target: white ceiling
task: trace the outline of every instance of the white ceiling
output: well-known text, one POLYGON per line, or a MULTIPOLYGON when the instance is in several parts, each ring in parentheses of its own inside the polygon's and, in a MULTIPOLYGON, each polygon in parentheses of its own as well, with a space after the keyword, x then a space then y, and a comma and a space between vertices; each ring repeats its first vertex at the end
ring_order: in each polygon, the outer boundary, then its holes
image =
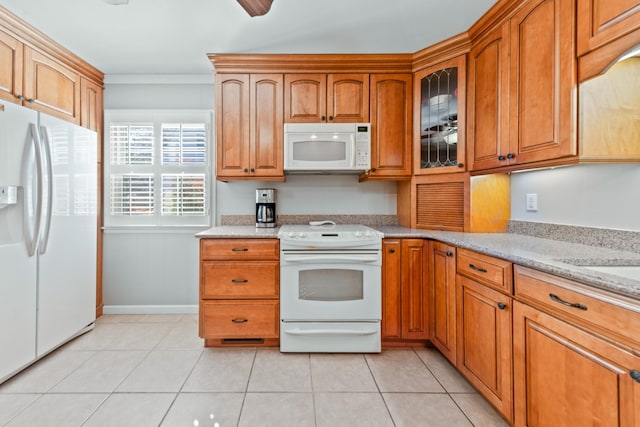
POLYGON ((127 74, 209 74, 212 68, 206 57, 206 53, 411 53, 468 29, 496 0, 274 0, 271 10, 266 16, 251 18, 235 0, 132 0, 125 6, 108 5, 102 0, 0 0, 1 5, 40 30, 108 75, 127 74))

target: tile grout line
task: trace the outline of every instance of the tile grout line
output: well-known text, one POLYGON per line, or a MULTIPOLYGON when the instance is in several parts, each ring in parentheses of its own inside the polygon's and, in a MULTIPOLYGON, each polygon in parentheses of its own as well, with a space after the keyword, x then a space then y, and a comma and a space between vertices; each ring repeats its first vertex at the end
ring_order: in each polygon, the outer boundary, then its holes
POLYGON ((369 361, 366 354, 361 355, 364 359, 370 374, 372 377, 376 386, 376 388, 378 391, 378 396, 381 398, 386 410, 393 425, 395 426, 397 425, 395 419, 394 419, 387 402, 383 395, 377 380, 373 372, 369 363, 369 361))

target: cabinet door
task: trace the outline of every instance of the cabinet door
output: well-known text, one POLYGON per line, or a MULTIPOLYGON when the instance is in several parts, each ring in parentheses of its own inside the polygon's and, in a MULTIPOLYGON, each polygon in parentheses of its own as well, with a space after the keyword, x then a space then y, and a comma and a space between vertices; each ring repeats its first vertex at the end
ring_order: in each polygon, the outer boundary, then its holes
POLYGON ((458 369, 507 420, 512 420, 512 340, 511 321, 512 299, 463 276, 457 275, 457 363, 458 369))
POLYGON ((466 54, 456 58, 417 72, 414 76, 414 148, 414 174, 425 174, 458 172, 465 171, 465 135, 466 123, 465 119, 466 105, 466 54))
POLYGON ((327 121, 336 123, 343 122, 349 123, 354 122, 369 122, 369 74, 329 74, 327 77, 327 121))
POLYGON ((24 96, 26 100, 25 105, 76 124, 80 124, 80 100, 81 96, 80 81, 80 75, 76 72, 46 55, 26 46, 24 52, 24 96))
POLYGON ((408 74, 372 74, 370 78, 371 88, 371 130, 372 134, 371 149, 371 169, 369 177, 411 177, 411 171, 412 88, 412 76, 408 74))
POLYGON ((428 279, 428 260, 425 247, 425 241, 421 239, 403 239, 401 245, 402 258, 401 269, 402 335, 403 339, 429 339, 428 316, 427 287, 428 279))
POLYGON ((21 99, 17 98, 22 95, 23 69, 23 44, 11 36, 5 33, 0 31, 0 99, 3 99, 14 102, 19 103, 21 99))
POLYGON ((599 338, 523 304, 514 302, 514 330, 515 426, 554 426, 561 427, 594 425, 607 426, 637 426, 640 422, 640 383, 638 379, 640 367, 640 357, 599 338))
POLYGON ((215 81, 216 95, 216 138, 217 154, 216 165, 217 177, 246 177, 249 173, 249 74, 226 75, 218 74, 215 81))
POLYGON ((509 117, 508 113, 509 103, 509 25, 505 24, 499 27, 486 37, 472 47, 469 57, 469 77, 468 84, 469 122, 468 129, 469 149, 468 158, 471 170, 480 170, 499 167, 507 164, 507 155, 509 151, 509 117))
POLYGON ((401 249, 400 240, 392 239, 383 239, 382 250, 382 320, 381 329, 382 339, 402 339, 401 323, 402 315, 401 292, 401 249))
POLYGON ((250 77, 250 154, 251 158, 250 165, 250 173, 255 176, 266 177, 283 177, 283 143, 283 76, 280 74, 252 75, 250 77))
POLYGON ((640 28, 640 5, 637 0, 578 0, 577 29, 578 38, 577 43, 577 52, 579 56, 596 49, 633 31, 640 28))
POLYGON ((80 125, 96 132, 100 135, 102 135, 103 122, 103 87, 85 78, 81 78, 80 86, 81 90, 81 104, 80 125))
POLYGON ((456 276, 456 247, 439 242, 432 241, 429 245, 429 262, 430 276, 428 309, 430 313, 430 320, 429 325, 431 341, 449 361, 455 365, 456 361, 456 276))
POLYGON ((285 122, 297 123, 314 122, 322 122, 326 121, 326 106, 327 76, 324 74, 285 74, 285 104, 284 108, 285 122))
POLYGON ((519 10, 510 21, 511 58, 510 81, 510 145, 511 163, 524 163, 554 159, 577 154, 576 125, 576 68, 574 15, 575 11, 575 0, 532 0, 519 10))

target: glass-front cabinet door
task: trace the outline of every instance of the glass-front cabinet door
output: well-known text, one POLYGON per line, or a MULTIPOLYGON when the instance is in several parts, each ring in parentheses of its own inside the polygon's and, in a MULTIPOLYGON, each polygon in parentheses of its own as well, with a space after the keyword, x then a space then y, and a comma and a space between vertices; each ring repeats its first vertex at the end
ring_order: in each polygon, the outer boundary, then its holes
POLYGON ((414 82, 415 122, 414 137, 414 174, 418 175, 436 173, 445 173, 465 171, 465 135, 466 59, 464 55, 451 60, 443 62, 415 73, 414 82))

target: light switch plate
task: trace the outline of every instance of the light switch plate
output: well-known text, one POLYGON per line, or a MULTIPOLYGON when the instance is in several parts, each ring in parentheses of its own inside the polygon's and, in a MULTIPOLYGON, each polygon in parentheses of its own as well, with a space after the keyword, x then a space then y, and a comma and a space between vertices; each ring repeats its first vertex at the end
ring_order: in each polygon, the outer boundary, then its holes
POLYGON ((526 196, 526 211, 530 212, 534 212, 538 210, 538 197, 537 193, 527 193, 526 196))

